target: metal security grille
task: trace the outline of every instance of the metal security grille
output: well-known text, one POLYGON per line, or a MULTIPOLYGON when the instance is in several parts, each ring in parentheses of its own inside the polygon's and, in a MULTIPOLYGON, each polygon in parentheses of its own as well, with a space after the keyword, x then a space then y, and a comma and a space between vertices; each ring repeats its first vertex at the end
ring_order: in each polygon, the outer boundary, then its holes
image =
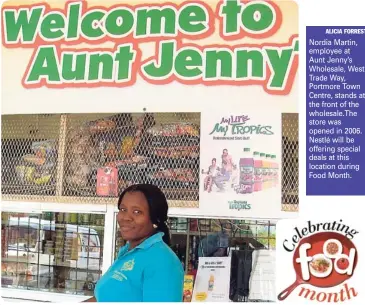
POLYGON ((1 287, 85 295, 92 295, 96 281, 101 277, 104 233, 104 215, 88 214, 60 213, 45 212, 41 214, 8 213, 1 213, 2 218, 1 229, 1 283, 1 287))
MULTIPOLYGON (((81 114, 59 115, 18 115, 2 117, 2 198, 6 200, 88 203, 114 203, 119 192, 127 186, 136 183, 153 183, 162 188, 168 198, 170 207, 184 207, 195 208, 199 206, 199 161, 200 113, 148 113, 144 114, 124 113, 122 114, 81 114)), ((282 209, 288 211, 297 211, 299 203, 298 192, 298 114, 283 114, 282 119, 283 146, 282 197, 282 209)))
MULTIPOLYGON (((229 248, 239 248, 244 247, 247 243, 256 249, 276 249, 276 224, 269 221, 228 220, 207 219, 169 218, 169 225, 171 236, 171 247, 180 259, 184 267, 186 272, 190 271, 197 268, 198 260, 198 256, 209 256, 213 253, 204 253, 203 240, 210 236, 215 236, 222 233, 227 234, 229 248)), ((116 225, 115 245, 114 259, 118 253, 119 250, 125 243, 120 234, 118 225, 116 225)))
POLYGON ((296 113, 288 113, 282 115, 282 186, 282 209, 285 211, 298 211, 299 207, 299 133, 299 115, 296 113))
POLYGON ((60 115, 13 115, 11 116, 2 116, 2 136, 1 140, 2 150, 1 154, 2 194, 9 194, 16 195, 19 200, 27 200, 30 195, 43 196, 54 196, 56 189, 56 181, 57 163, 58 147, 60 128, 60 115))
POLYGON ((165 193, 170 205, 177 206, 190 206, 191 201, 195 207, 198 200, 199 142, 200 129, 199 129, 200 113, 164 114, 130 114, 118 114, 105 116, 96 120, 86 115, 70 115, 68 119, 65 163, 64 161, 63 195, 74 197, 87 197, 93 200, 98 197, 109 198, 114 198, 127 186, 137 183, 151 183, 159 186, 165 193), (114 172, 108 169, 113 168, 114 172))

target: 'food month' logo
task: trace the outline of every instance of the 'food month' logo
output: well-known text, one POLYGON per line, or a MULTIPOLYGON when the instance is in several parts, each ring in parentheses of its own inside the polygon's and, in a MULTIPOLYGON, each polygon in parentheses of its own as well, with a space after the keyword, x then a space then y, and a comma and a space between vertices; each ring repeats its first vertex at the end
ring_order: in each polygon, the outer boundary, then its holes
POLYGON ((278 295, 278 300, 282 301, 288 297, 298 286, 308 284, 297 292, 299 296, 309 301, 327 302, 329 303, 340 302, 354 298, 358 294, 354 288, 349 285, 348 280, 352 277, 357 264, 358 254, 355 246, 352 240, 358 232, 346 225, 341 221, 315 224, 309 220, 306 227, 300 228, 296 227, 294 235, 289 239, 284 239, 283 246, 286 252, 293 252, 293 259, 292 263, 295 271, 296 277, 295 281, 278 295), (322 290, 326 287, 326 291, 322 290))

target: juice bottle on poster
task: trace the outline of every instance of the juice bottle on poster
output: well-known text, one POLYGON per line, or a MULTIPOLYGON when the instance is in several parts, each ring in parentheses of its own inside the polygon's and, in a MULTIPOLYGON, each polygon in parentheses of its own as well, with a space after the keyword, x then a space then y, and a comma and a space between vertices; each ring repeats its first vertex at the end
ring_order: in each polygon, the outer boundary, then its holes
POLYGON ((215 275, 211 274, 209 279, 208 286, 208 291, 212 291, 214 288, 214 276, 215 275))
POLYGON ((272 186, 272 167, 271 156, 270 154, 266 154, 267 166, 267 188, 271 188, 272 186))
POLYGON ((264 188, 267 189, 269 188, 269 164, 270 166, 268 159, 268 154, 265 154, 264 159, 265 176, 264 188))
POLYGON ((279 185, 280 181, 279 178, 280 180, 280 173, 279 164, 276 158, 276 155, 274 155, 275 165, 275 177, 276 185, 279 185))
POLYGON ((262 176, 262 190, 265 190, 267 187, 267 167, 266 154, 264 153, 260 153, 260 157, 262 162, 262 168, 261 172, 262 176))
POLYGON ((262 189, 262 159, 259 152, 254 152, 254 167, 255 177, 254 188, 254 192, 261 191, 262 189))
POLYGON ((273 185, 275 188, 278 184, 278 174, 279 174, 278 172, 279 168, 278 170, 278 165, 276 159, 276 155, 272 155, 271 157, 273 166, 273 185))
POLYGON ((250 148, 244 148, 244 154, 243 158, 240 159, 240 179, 241 189, 243 189, 243 193, 251 193, 253 192, 254 184, 254 159, 250 153, 250 148))
POLYGON ((271 155, 269 156, 270 164, 270 187, 274 187, 275 185, 275 163, 273 157, 273 155, 271 155))

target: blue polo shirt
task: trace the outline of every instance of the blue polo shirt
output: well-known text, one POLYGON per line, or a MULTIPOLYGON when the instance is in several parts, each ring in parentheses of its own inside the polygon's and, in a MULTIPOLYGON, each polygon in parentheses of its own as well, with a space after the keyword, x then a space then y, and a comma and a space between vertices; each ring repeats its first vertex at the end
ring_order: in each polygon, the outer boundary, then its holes
POLYGON ((95 290, 95 297, 98 302, 182 302, 183 296, 183 289, 184 273, 182 265, 175 253, 162 240, 163 233, 157 233, 146 240, 138 246, 128 252, 129 244, 121 248, 116 260, 113 264, 97 283, 95 290))

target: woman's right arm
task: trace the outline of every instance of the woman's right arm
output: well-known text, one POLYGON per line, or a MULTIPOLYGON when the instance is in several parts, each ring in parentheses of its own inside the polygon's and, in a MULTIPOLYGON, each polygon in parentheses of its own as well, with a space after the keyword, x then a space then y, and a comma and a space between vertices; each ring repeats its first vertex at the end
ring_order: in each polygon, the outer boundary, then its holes
POLYGON ((96 298, 94 297, 92 297, 88 299, 81 302, 97 302, 96 298))

